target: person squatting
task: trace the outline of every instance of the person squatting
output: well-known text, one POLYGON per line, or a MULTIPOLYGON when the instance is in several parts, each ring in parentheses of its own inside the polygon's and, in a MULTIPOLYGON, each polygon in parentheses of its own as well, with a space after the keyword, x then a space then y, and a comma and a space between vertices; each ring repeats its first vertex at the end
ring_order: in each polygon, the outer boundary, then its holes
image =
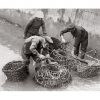
POLYGON ((21 52, 22 56, 22 57, 26 66, 29 66, 30 62, 30 58, 31 56, 36 63, 37 58, 44 59, 46 55, 50 55, 48 53, 45 55, 42 54, 42 51, 44 47, 45 49, 48 45, 48 41, 49 43, 53 43, 52 39, 48 36, 32 36, 28 38, 25 40, 22 50, 22 54, 21 52))

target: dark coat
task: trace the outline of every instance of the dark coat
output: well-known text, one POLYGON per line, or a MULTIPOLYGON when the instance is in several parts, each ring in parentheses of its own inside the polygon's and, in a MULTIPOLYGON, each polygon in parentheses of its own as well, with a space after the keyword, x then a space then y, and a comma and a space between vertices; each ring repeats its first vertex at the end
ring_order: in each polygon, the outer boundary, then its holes
POLYGON ((43 33, 46 34, 45 22, 44 21, 42 18, 38 18, 36 17, 30 21, 27 25, 25 29, 24 36, 26 38, 30 37, 31 36, 35 35, 39 36, 40 35, 39 32, 40 27, 42 27, 43 33))
MULTIPOLYGON (((77 47, 80 43, 85 44, 83 42, 88 41, 88 32, 83 27, 80 27, 80 26, 76 26, 77 25, 71 24, 67 26, 68 27, 61 31, 60 35, 63 35, 64 33, 71 32, 72 35, 75 39, 74 47, 77 47)), ((87 43, 86 43, 87 44, 87 43)), ((87 45, 86 46, 87 46, 87 45)), ((83 47, 84 48, 84 47, 83 47)))

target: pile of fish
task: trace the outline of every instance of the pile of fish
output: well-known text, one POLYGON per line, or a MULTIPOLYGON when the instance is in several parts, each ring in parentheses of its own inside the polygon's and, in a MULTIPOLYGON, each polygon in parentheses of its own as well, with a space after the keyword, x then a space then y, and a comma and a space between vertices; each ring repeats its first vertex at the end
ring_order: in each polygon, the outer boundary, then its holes
MULTIPOLYGON (((62 66, 59 64, 55 62, 52 62, 48 64, 48 63, 43 64, 42 60, 41 62, 38 62, 42 64, 37 64, 36 68, 37 68, 35 75, 35 79, 37 83, 44 87, 49 88, 56 88, 67 85, 71 82, 72 79, 71 74, 69 70, 70 69, 67 69, 63 66, 62 66)), ((45 60, 47 60, 46 58, 45 60)))

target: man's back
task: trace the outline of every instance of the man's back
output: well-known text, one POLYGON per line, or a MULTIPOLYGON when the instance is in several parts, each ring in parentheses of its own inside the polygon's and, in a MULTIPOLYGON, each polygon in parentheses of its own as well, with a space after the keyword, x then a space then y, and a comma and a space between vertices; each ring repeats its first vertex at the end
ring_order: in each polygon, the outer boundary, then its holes
POLYGON ((26 37, 29 37, 35 35, 39 36, 39 30, 41 26, 43 30, 43 33, 45 33, 45 24, 42 18, 38 18, 36 17, 30 21, 26 27, 25 32, 24 33, 26 37))
POLYGON ((81 26, 76 26, 75 24, 76 31, 75 32, 76 36, 74 37, 79 38, 82 40, 86 39, 87 37, 88 39, 88 32, 81 26))
POLYGON ((24 53, 27 54, 31 53, 30 49, 31 45, 33 48, 41 48, 42 47, 42 43, 45 41, 42 37, 38 36, 31 36, 31 37, 26 39, 23 47, 24 53))

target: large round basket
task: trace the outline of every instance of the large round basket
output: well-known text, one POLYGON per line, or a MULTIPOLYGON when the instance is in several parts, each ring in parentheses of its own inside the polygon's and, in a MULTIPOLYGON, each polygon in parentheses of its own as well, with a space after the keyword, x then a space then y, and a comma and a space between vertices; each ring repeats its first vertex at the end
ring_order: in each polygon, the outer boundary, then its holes
POLYGON ((53 50, 50 55, 53 59, 61 65, 63 65, 69 69, 76 72, 77 75, 82 78, 89 78, 97 76, 99 71, 100 71, 100 65, 95 64, 90 66, 89 66, 86 64, 76 59, 75 60, 71 53, 72 45, 69 43, 62 43, 64 44, 59 44, 61 45, 59 49, 53 50))
POLYGON ((13 61, 8 63, 3 67, 3 69, 2 70, 7 77, 8 82, 9 81, 18 82, 19 81, 23 81, 27 78, 28 74, 28 68, 24 65, 22 61, 13 61))
MULTIPOLYGON (((81 62, 80 63, 78 67, 77 65, 77 75, 82 78, 91 78, 97 76, 99 71, 100 71, 100 65, 96 65, 96 63, 90 66, 88 66, 88 65, 81 62)), ((91 63, 92 63, 92 62, 91 61, 91 63)))
MULTIPOLYGON (((97 76, 100 71, 100 62, 98 65, 96 61, 93 61, 95 63, 90 66, 82 61, 78 59, 76 59, 72 56, 71 51, 72 47, 70 43, 66 44, 68 45, 65 44, 61 45, 63 46, 61 47, 66 49, 62 49, 66 52, 67 56, 67 65, 70 69, 71 67, 71 70, 75 71, 78 76, 82 78, 91 78, 97 76), (69 50, 69 54, 68 52, 69 50)), ((92 63, 92 61, 90 61, 88 62, 92 63)))
POLYGON ((44 87, 49 88, 56 88, 60 87, 64 85, 64 86, 69 84, 71 82, 72 78, 70 73, 69 70, 62 66, 58 64, 48 64, 44 65, 42 67, 42 65, 38 67, 37 65, 38 69, 37 71, 36 69, 35 79, 37 83, 44 87))

